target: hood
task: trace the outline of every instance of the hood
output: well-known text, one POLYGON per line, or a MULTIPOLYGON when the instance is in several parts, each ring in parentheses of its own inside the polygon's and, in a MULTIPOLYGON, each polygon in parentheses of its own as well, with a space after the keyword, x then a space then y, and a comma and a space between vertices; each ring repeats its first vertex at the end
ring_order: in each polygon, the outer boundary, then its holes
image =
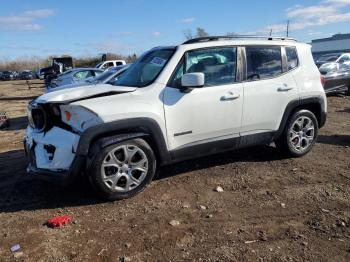
POLYGON ((70 84, 54 87, 51 86, 46 92, 47 93, 58 91, 60 90, 74 88, 84 86, 90 86, 94 84, 92 83, 87 82, 81 81, 83 82, 79 82, 71 84, 70 84))
POLYGON ((113 95, 121 93, 132 92, 138 89, 134 87, 116 86, 105 84, 98 84, 100 85, 88 86, 82 86, 74 88, 58 90, 53 92, 47 93, 37 98, 34 102, 41 103, 56 103, 69 102, 92 98, 92 97, 113 95))

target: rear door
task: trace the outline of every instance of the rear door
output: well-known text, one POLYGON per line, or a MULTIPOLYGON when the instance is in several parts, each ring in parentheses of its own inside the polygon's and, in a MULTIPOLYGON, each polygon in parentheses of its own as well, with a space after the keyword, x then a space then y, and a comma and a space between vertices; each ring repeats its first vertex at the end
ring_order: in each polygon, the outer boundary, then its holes
POLYGON ((288 103, 292 100, 298 98, 298 90, 292 74, 290 72, 293 70, 298 70, 298 60, 295 46, 287 49, 280 46, 245 46, 246 60, 246 80, 244 83, 244 98, 241 136, 245 135, 273 131, 278 129, 285 109, 288 103), (289 64, 287 61, 287 51, 290 58, 289 64))

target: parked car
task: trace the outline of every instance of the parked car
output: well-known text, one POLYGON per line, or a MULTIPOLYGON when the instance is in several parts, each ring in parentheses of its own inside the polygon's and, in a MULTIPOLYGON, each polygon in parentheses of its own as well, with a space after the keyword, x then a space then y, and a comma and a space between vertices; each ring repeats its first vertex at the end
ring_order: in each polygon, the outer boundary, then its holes
POLYGON ((331 70, 324 74, 324 82, 325 80, 324 88, 326 93, 332 93, 345 92, 349 94, 350 96, 350 66, 345 64, 340 64, 339 68, 334 69, 336 70, 331 70))
POLYGON ((57 78, 52 80, 50 86, 47 87, 47 90, 53 89, 64 85, 76 83, 80 82, 86 79, 91 77, 95 77, 104 72, 103 71, 102 69, 92 68, 76 68, 67 71, 64 73, 57 76, 57 78))
POLYGON ((322 65, 329 62, 336 62, 336 60, 343 54, 341 53, 328 53, 330 54, 326 54, 321 56, 315 60, 315 64, 316 64, 318 68, 322 65))
POLYGON ((16 71, 11 72, 13 73, 13 79, 19 79, 19 73, 20 72, 16 71))
POLYGON ((15 78, 14 74, 12 73, 14 72, 8 71, 3 71, 0 77, 1 77, 0 79, 4 81, 10 80, 14 80, 15 78))
POLYGON ((107 61, 103 61, 96 65, 95 68, 106 69, 110 67, 114 67, 122 65, 126 65, 126 64, 125 60, 109 60, 107 61))
POLYGON ((52 80, 57 78, 57 76, 69 70, 73 69, 74 65, 72 57, 58 57, 60 58, 54 57, 56 58, 52 58, 52 62, 50 67, 40 68, 39 78, 41 79, 45 79, 45 86, 48 87, 50 86, 52 80))
POLYGON ((37 75, 35 75, 37 79, 39 79, 44 80, 45 76, 45 71, 41 69, 43 69, 44 68, 40 68, 34 73, 37 75))
POLYGON ((76 82, 75 83, 61 86, 57 87, 51 88, 46 92, 51 92, 59 90, 73 88, 83 86, 90 86, 98 84, 114 84, 117 79, 124 73, 129 66, 130 65, 121 65, 123 66, 112 67, 108 69, 96 77, 91 77, 86 79, 82 81, 76 82))
POLYGON ((326 72, 330 70, 339 70, 341 64, 350 65, 350 53, 343 53, 345 54, 341 54, 335 61, 330 61, 322 64, 319 68, 320 72, 322 73, 326 72))
POLYGON ((27 70, 20 72, 19 77, 19 79, 24 80, 30 80, 35 78, 35 74, 31 71, 27 70))
POLYGON ((280 151, 293 157, 301 157, 311 150, 316 141, 319 130, 326 122, 327 104, 320 73, 313 60, 310 45, 283 38, 251 38, 246 37, 207 37, 189 40, 179 46, 154 48, 144 54, 130 66, 114 85, 98 84, 88 88, 82 87, 48 93, 37 98, 28 107, 29 126, 26 131, 25 146, 30 162, 27 170, 31 174, 68 183, 83 173, 100 195, 109 200, 128 198, 142 191, 151 181, 160 166, 183 160, 249 146, 270 144, 273 140, 280 151))

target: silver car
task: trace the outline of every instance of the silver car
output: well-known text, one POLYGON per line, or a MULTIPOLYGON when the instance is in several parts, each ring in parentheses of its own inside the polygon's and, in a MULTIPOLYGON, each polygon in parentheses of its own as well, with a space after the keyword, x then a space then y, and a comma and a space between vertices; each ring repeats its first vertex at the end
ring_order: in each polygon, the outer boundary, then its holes
POLYGON ((131 64, 126 64, 128 65, 123 65, 109 68, 102 73, 96 77, 92 77, 88 78, 83 81, 78 82, 71 84, 61 86, 54 88, 48 89, 47 92, 51 92, 59 90, 73 88, 83 86, 87 86, 99 84, 113 84, 118 78, 120 76, 125 72, 130 65, 131 64))
POLYGON ((58 87, 70 84, 78 83, 85 80, 86 79, 91 77, 95 77, 103 73, 104 71, 105 70, 94 68, 76 68, 69 70, 57 76, 57 78, 51 81, 51 84, 47 87, 48 91, 53 91, 58 87))

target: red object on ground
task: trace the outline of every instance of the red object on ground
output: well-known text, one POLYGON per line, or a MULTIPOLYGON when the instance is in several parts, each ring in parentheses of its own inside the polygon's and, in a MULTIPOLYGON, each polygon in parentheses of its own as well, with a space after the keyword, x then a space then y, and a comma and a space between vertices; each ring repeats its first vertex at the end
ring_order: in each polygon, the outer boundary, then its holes
POLYGON ((70 216, 66 215, 64 216, 60 216, 52 218, 47 221, 47 225, 53 228, 59 227, 58 228, 63 226, 70 222, 73 219, 70 216))

